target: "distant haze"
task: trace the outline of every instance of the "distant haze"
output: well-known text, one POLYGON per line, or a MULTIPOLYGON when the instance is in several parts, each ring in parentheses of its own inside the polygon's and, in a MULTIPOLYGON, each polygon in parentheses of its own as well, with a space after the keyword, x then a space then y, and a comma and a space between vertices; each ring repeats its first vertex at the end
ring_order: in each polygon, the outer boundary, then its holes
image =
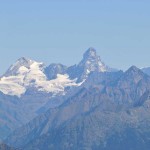
POLYGON ((95 48, 103 61, 108 65, 114 68, 117 68, 125 70, 132 65, 136 65, 138 67, 150 66, 150 18, 150 8, 149 10, 150 0, 107 0, 79 0, 75 1, 63 0, 55 0, 50 1, 46 0, 25 0, 7 0, 0 3, 0 74, 3 74, 8 68, 12 64, 19 58, 24 56, 38 61, 42 61, 48 65, 49 64, 55 62, 61 63, 67 65, 72 65, 78 63, 81 59, 84 52, 91 46, 95 48))

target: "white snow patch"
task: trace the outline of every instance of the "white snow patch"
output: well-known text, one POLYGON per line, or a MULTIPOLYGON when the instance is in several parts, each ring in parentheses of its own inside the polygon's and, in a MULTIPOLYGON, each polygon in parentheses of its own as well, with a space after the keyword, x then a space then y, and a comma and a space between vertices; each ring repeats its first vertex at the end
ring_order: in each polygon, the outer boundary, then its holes
POLYGON ((48 80, 46 76, 43 72, 43 63, 40 63, 32 61, 32 62, 29 68, 28 68, 24 66, 20 66, 17 71, 17 75, 13 76, 6 77, 2 77, 0 80, 0 92, 1 90, 4 94, 11 95, 15 95, 19 97, 26 92, 27 88, 29 87, 33 87, 37 88, 38 91, 42 91, 55 94, 62 93, 64 94, 65 87, 72 86, 78 86, 80 85, 76 83, 76 80, 71 80, 67 74, 64 75, 58 74, 56 79, 50 80, 48 80))
POLYGON ((0 83, 0 91, 4 93, 5 94, 9 95, 16 96, 20 97, 22 93, 25 93, 26 89, 22 86, 18 84, 12 83, 14 82, 11 83, 3 81, 1 82, 0 83))

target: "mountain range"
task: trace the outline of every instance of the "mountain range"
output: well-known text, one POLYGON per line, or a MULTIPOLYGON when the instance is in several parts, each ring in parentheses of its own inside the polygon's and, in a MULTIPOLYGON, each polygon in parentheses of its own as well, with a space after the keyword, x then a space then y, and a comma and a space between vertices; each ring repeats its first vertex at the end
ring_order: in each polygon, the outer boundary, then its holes
POLYGON ((13 147, 28 150, 77 150, 142 150, 149 150, 150 144, 150 108, 150 68, 139 69, 135 66, 132 66, 125 72, 118 69, 111 68, 103 63, 94 48, 89 48, 84 54, 82 59, 79 64, 68 67, 62 64, 50 64, 48 67, 41 62, 37 62, 23 57, 17 60, 0 78, 0 139, 5 143, 13 147))

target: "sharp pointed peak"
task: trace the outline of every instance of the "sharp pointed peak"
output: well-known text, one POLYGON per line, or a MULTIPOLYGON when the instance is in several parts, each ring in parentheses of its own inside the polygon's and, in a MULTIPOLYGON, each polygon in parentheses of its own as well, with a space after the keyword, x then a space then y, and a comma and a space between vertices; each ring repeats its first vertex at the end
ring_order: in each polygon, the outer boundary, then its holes
POLYGON ((142 75, 142 76, 147 74, 144 74, 144 72, 142 70, 135 66, 131 66, 125 73, 127 75, 134 75, 132 76, 137 75, 142 75))
POLYGON ((9 77, 7 76, 13 76, 17 75, 21 67, 24 67, 28 69, 32 66, 31 65, 35 63, 41 67, 45 66, 44 65, 44 63, 35 61, 25 57, 23 57, 19 58, 14 64, 12 64, 3 76, 9 77))
POLYGON ((9 76, 10 72, 17 72, 18 69, 22 66, 24 66, 28 68, 34 61, 28 58, 23 57, 19 58, 14 64, 12 64, 5 74, 6 76, 8 74, 9 76))
POLYGON ((94 47, 90 47, 86 50, 88 51, 92 51, 96 52, 96 49, 94 47))
POLYGON ((21 59, 24 60, 28 60, 28 58, 26 57, 21 57, 17 60, 21 59))
POLYGON ((139 68, 133 65, 134 66, 132 66, 125 72, 135 71, 133 72, 141 71, 142 72, 139 68))
POLYGON ((34 61, 30 59, 25 57, 21 57, 16 61, 19 62, 31 62, 34 61))
POLYGON ((90 57, 96 57, 97 55, 96 49, 92 47, 88 48, 90 49, 87 49, 83 56, 85 57, 83 58, 87 57, 85 58, 90 57))

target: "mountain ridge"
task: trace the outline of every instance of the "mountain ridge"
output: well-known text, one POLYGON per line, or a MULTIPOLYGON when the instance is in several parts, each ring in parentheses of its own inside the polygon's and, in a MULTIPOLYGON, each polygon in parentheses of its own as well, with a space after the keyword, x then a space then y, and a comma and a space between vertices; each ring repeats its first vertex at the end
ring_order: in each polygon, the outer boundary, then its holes
POLYGON ((100 72, 97 68, 99 60, 99 56, 96 55, 96 50, 92 49, 88 49, 85 53, 87 57, 83 56, 84 61, 90 59, 94 65, 96 64, 96 68, 90 70, 89 74, 85 78, 81 80, 81 76, 85 74, 84 70, 88 69, 87 68, 84 63, 81 65, 83 69, 79 69, 80 74, 76 73, 72 76, 73 72, 78 70, 77 64, 75 68, 73 67, 68 67, 61 64, 52 64, 47 67, 44 63, 35 61, 28 58, 21 57, 12 65, 9 68, 6 72, 1 78, 0 83, 0 90, 6 97, 0 96, 1 112, 1 118, 0 132, 7 131, 4 135, 0 137, 4 139, 10 132, 31 120, 38 115, 45 112, 50 108, 57 107, 63 103, 67 97, 71 96, 73 92, 80 88, 80 87, 86 80, 90 74, 94 71, 100 72), (12 99, 16 99, 16 106, 12 100, 12 99), (12 124, 12 119, 17 123, 12 124), (90 54, 94 50, 94 55, 90 54), (22 118, 20 114, 24 114, 22 118), (6 119, 2 116, 7 116, 6 119), (8 111, 12 114, 7 113, 8 111), (93 62, 94 59, 94 64, 93 62))
MULTIPOLYGON (((111 124, 113 128, 117 128, 113 125, 115 125, 116 119, 121 119, 119 124, 119 129, 123 133, 122 129, 124 122, 121 117, 122 114, 128 121, 127 126, 131 128, 130 124, 131 124, 130 120, 131 116, 135 127, 138 122, 131 113, 135 113, 137 118, 139 118, 139 122, 142 118, 138 117, 138 112, 141 116, 141 110, 145 113, 148 111, 143 105, 139 107, 135 107, 135 103, 141 103, 141 97, 146 106, 145 99, 142 98, 149 89, 150 91, 150 79, 149 75, 147 80, 147 75, 142 76, 142 79, 137 82, 133 82, 133 85, 129 84, 136 78, 132 74, 133 70, 139 76, 143 73, 139 69, 130 67, 127 72, 117 72, 115 73, 99 72, 95 82, 91 82, 87 81, 90 85, 83 84, 81 89, 77 90, 73 95, 66 100, 58 107, 49 110, 45 113, 38 117, 37 117, 28 124, 17 130, 8 138, 7 142, 10 144, 17 144, 14 146, 23 147, 27 147, 27 149, 35 146, 35 150, 38 147, 43 148, 49 146, 53 146, 54 149, 59 149, 61 146, 63 149, 77 149, 77 144, 75 143, 67 136, 67 141, 64 142, 63 137, 64 136, 60 137, 54 134, 53 131, 59 134, 62 130, 60 129, 65 128, 65 131, 61 134, 70 133, 73 129, 78 135, 78 125, 76 126, 78 118, 81 118, 79 123, 82 127, 82 118, 87 118, 87 120, 92 119, 89 115, 93 114, 97 116, 96 118, 101 122, 105 124, 104 120, 108 117, 113 124, 111 124), (72 142, 74 143, 73 146, 72 148, 68 145, 62 145, 58 148, 58 144, 54 145, 57 140, 54 142, 52 136, 55 136, 64 143, 68 141, 69 143, 72 142), (129 73, 131 78, 128 84, 128 77, 124 81, 124 76, 129 73), (71 124, 74 126, 72 130, 69 133, 66 130, 70 130, 68 125, 71 124), (44 142, 52 141, 51 145, 44 142), (142 82, 137 89, 136 85, 140 83, 142 82), (114 116, 111 121, 110 116, 114 116), (113 75, 117 78, 114 80, 113 75), (123 84, 127 82, 127 86, 123 84), (99 115, 104 119, 98 117, 99 115), (131 91, 127 90, 131 88, 131 91), (23 130, 25 132, 19 132, 23 130), (123 87, 119 85, 125 86, 123 87), (74 125, 75 121, 75 126, 74 125)), ((99 141, 104 142, 102 139, 107 137, 107 132, 101 130, 98 132, 104 132, 104 137, 99 141)), ((97 124, 95 119, 91 122, 90 122, 92 126, 93 122, 94 121, 95 126, 100 128, 100 124, 97 124)), ((88 145, 85 140, 81 138, 81 143, 88 145)), ((91 125, 89 126, 89 131, 85 132, 90 132, 91 125)), ((76 142, 80 139, 74 139, 76 142)), ((99 139, 95 138, 96 142, 99 139)), ((92 147, 89 144, 88 148, 92 147)), ((108 127, 109 131, 111 129, 108 127)), ((89 138, 90 134, 87 138, 89 138)))
MULTIPOLYGON (((89 74, 93 71, 103 72, 107 71, 111 71, 101 60, 99 56, 97 54, 95 49, 94 48, 90 48, 83 54, 83 58, 78 65, 76 65, 69 67, 65 66, 61 64, 51 64, 47 67, 44 63, 35 61, 24 57, 19 58, 13 65, 11 65, 4 75, 1 78, 0 83, 1 87, 0 89, 4 94, 21 96, 21 95, 25 93, 27 87, 34 86, 39 90, 45 90, 45 92, 53 92, 53 91, 49 86, 48 88, 48 84, 52 84, 50 85, 55 88, 55 86, 53 83, 49 83, 49 81, 54 80, 57 82, 55 79, 57 79, 59 74, 59 77, 62 77, 62 80, 66 80, 66 82, 75 82, 70 86, 76 85, 85 81, 89 74), (15 92, 13 89, 16 89, 16 94, 15 92), (13 82, 11 83, 13 84, 9 83, 8 82, 13 82), (69 80, 66 79, 68 78, 69 80)), ((60 82, 60 86, 64 86, 66 85, 61 85, 61 82, 58 78, 58 85, 60 82)), ((59 86, 58 89, 59 91, 59 86)))
MULTIPOLYGON (((57 150, 64 149, 79 149, 83 150, 92 149, 96 150, 101 148, 103 150, 110 150, 110 144, 119 144, 119 136, 124 142, 125 138, 130 139, 132 128, 134 128, 133 133, 135 137, 135 141, 139 141, 140 133, 149 141, 150 136, 145 134, 144 132, 149 132, 150 119, 148 114, 150 106, 149 94, 150 88, 150 76, 144 71, 132 65, 128 70, 124 72, 120 70, 113 69, 104 64, 94 48, 89 48, 83 55, 82 60, 77 64, 69 67, 62 64, 56 64, 54 63, 47 66, 42 63, 27 59, 28 58, 21 58, 13 65, 8 70, 5 76, 2 77, 0 83, 0 91, 4 90, 6 86, 9 93, 0 92, 0 123, 0 133, 2 133, 0 139, 8 138, 3 142, 13 147, 18 147, 29 150, 30 149, 49 149, 49 148, 57 150), (13 96, 14 85, 18 85, 24 88, 23 94, 13 96), (143 114, 145 119, 142 123, 143 118, 143 114), (116 138, 116 141, 113 137, 113 134, 116 138), (141 129, 145 126, 145 130, 141 129), (123 133, 126 137, 122 136, 123 133), (138 125, 140 129, 137 128, 138 125)), ((132 147, 136 148, 134 143, 131 142, 132 147)), ((16 87, 16 91, 19 92, 18 87, 16 87)))

